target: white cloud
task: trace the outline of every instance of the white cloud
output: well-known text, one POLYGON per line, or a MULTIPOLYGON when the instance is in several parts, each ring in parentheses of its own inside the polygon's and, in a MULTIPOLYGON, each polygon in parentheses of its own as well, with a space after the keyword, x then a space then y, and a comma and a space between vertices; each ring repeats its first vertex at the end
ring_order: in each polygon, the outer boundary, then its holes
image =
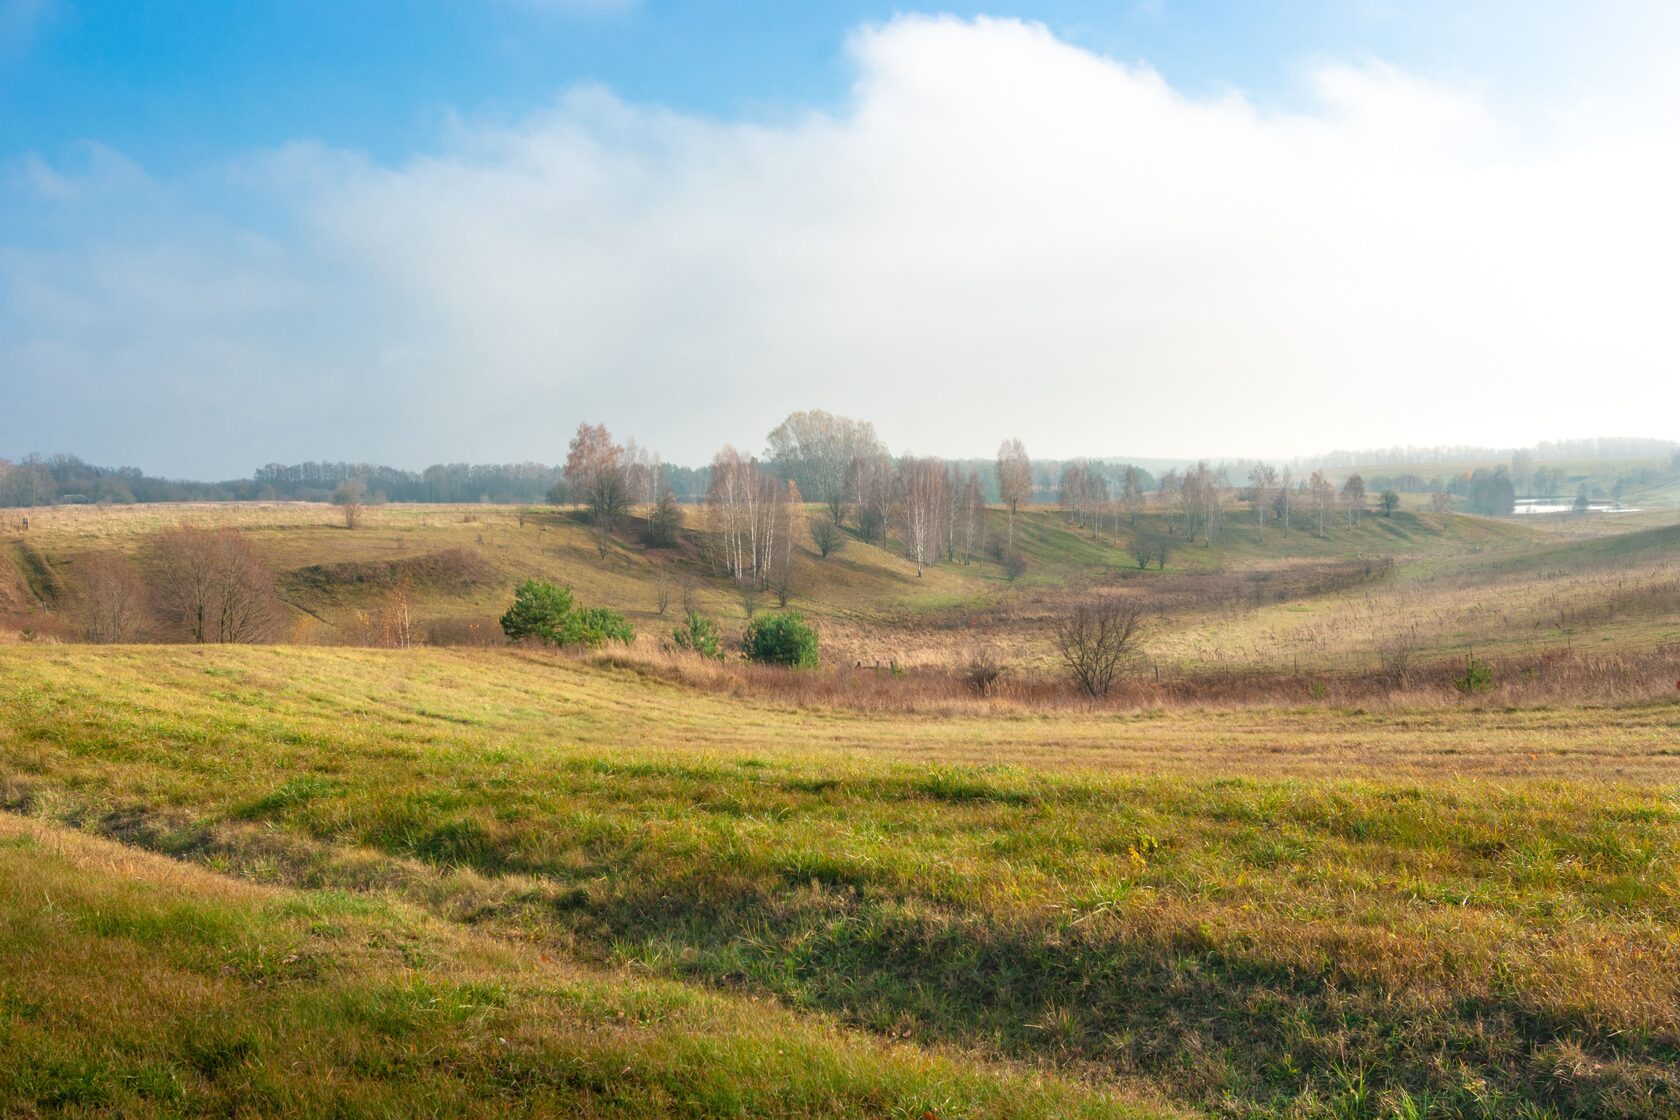
POLYGON ((458 119, 436 151, 397 166, 301 144, 178 185, 172 211, 149 211, 144 238, 127 229, 0 258, 16 343, 0 342, 0 360, 84 387, 91 411, 107 381, 131 388, 136 409, 156 377, 186 393, 209 381, 235 416, 182 437, 164 417, 147 464, 189 447, 225 470, 308 454, 381 457, 412 464, 445 457, 556 458, 578 418, 598 418, 679 460, 700 461, 726 439, 750 447, 790 408, 818 406, 873 418, 895 446, 983 455, 1014 433, 1040 454, 1283 454, 1362 444, 1526 441, 1563 434, 1675 433, 1677 193, 1680 153, 1665 130, 1575 129, 1553 141, 1491 109, 1478 90, 1429 82, 1372 61, 1330 64, 1314 72, 1310 110, 1275 112, 1233 95, 1189 100, 1149 70, 1115 64, 1015 21, 907 18, 857 32, 849 46, 858 78, 845 109, 772 126, 694 118, 582 88, 514 124, 458 119), (360 402, 403 396, 374 426, 293 392, 293 383, 360 402), (233 194, 241 217, 206 217, 203 199, 233 194))

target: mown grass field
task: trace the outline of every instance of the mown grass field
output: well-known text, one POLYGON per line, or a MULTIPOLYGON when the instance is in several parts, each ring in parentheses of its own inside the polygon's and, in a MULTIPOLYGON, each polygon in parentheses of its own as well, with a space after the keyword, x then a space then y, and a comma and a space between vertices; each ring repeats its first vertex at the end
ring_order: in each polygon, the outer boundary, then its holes
POLYGON ((518 651, 23 646, 0 649, 0 787, 5 959, 33 962, 0 980, 0 1083, 27 1110, 177 1112, 403 1110, 435 1087, 444 1113, 525 1101, 532 1111, 590 1115, 1085 1115, 1667 1117, 1680 1110, 1680 704, 1662 701, 1514 708, 1494 700, 1420 705, 1047 710, 984 701, 935 712, 871 712, 700 690, 609 657, 582 660, 518 651))

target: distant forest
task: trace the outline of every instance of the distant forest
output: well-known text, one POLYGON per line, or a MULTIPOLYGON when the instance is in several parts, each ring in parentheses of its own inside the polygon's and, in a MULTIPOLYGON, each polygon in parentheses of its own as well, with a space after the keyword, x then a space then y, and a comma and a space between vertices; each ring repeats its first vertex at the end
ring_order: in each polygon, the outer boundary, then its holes
MULTIPOLYGON (((538 463, 496 464, 438 464, 417 472, 377 464, 342 462, 308 462, 294 465, 270 464, 256 470, 251 478, 209 482, 152 477, 133 467, 108 468, 92 465, 75 456, 59 454, 47 457, 31 456, 13 464, 0 459, 0 506, 207 501, 329 501, 340 482, 361 480, 373 501, 447 503, 533 503, 564 499, 563 467, 538 463)), ((707 471, 667 466, 663 471, 667 483, 680 500, 695 501, 704 495, 707 471)))
MULTIPOLYGON (((0 507, 205 501, 330 501, 341 482, 361 482, 372 502, 469 503, 560 503, 574 501, 563 466, 532 462, 501 464, 440 463, 416 472, 379 464, 346 462, 271 463, 257 469, 250 478, 219 481, 169 479, 147 475, 137 467, 100 467, 67 453, 48 456, 31 455, 15 463, 0 457, 0 507)), ((1619 437, 1545 442, 1515 451, 1476 447, 1392 448, 1337 452, 1292 463, 1303 478, 1309 466, 1346 471, 1375 464, 1457 464, 1458 472, 1406 471, 1368 476, 1362 481, 1373 493, 1387 489, 1412 493, 1444 492, 1474 499, 1472 474, 1461 465, 1509 463, 1519 492, 1552 496, 1566 492, 1562 470, 1531 469, 1535 463, 1600 459, 1669 458, 1672 470, 1680 470, 1680 442, 1619 437)), ((1190 461, 1146 460, 1165 476, 1120 459, 1031 460, 1022 496, 1035 503, 1061 500, 1070 468, 1099 480, 1118 494, 1130 469, 1143 490, 1153 491, 1190 461)), ((667 465, 631 444, 628 452, 679 504, 705 501, 713 468, 667 465)), ((949 460, 947 465, 975 476, 987 504, 1002 500, 991 460, 949 460)), ((1235 460, 1210 466, 1223 485, 1239 485, 1253 475, 1258 460, 1235 460)), ((796 467, 789 474, 811 492, 813 483, 796 467)))

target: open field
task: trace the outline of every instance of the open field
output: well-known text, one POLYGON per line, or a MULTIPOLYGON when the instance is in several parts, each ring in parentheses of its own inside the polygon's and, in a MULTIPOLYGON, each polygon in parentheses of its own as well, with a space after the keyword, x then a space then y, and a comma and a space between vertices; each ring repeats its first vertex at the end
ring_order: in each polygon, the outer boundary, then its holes
POLYGON ((19 1115, 273 1113, 751 1116, 1673 1117, 1680 1105, 1680 528, 1672 513, 1501 521, 1409 511, 1285 535, 1233 510, 1210 548, 1175 537, 1164 569, 1132 562, 1132 536, 1167 533, 1159 511, 1091 535, 1044 508, 1018 515, 1019 580, 988 555, 916 573, 898 546, 853 541, 825 560, 802 544, 790 602, 818 625, 825 668, 808 673, 700 659, 663 648, 686 603, 740 632, 746 605, 706 561, 703 520, 674 549, 645 548, 633 522, 603 546, 571 510, 384 505, 350 531, 326 505, 50 509, 0 540, 0 951, 31 966, 0 977, 0 1093, 19 1115), (84 572, 113 554, 155 579, 155 533, 182 523, 238 528, 270 569, 287 612, 283 645, 77 644, 84 572), (638 641, 583 655, 503 645, 496 621, 519 580, 543 575, 631 618, 638 641), (1072 601, 1137 601, 1150 619, 1141 655, 1107 698, 1077 696, 1058 673, 1051 634, 1072 601), (419 647, 383 649, 377 620, 398 593, 419 618, 419 647), (970 688, 964 658, 983 647, 1008 667, 987 695, 970 688), (1471 652, 1492 666, 1486 692, 1451 683, 1471 652))
MULTIPOLYGON (((531 1084, 538 1103, 594 1098, 486 1056, 485 1039, 507 1037, 529 1070, 557 1052, 586 1069, 637 1046, 626 1110, 669 1093, 689 1115, 820 1112, 912 1115, 939 1091, 942 1117, 1104 1109, 1103 1095, 1152 1107, 1241 1116, 1669 1116, 1680 1104, 1679 704, 1506 711, 1480 704, 1366 712, 1326 708, 952 713, 942 721, 714 694, 612 662, 507 651, 23 647, 0 650, 5 807, 36 822, 6 829, 69 853, 46 863, 7 848, 7 897, 43 898, 62 882, 70 959, 154 953, 202 985, 247 984, 205 964, 238 938, 190 939, 198 919, 144 917, 179 892, 112 881, 167 882, 254 939, 313 962, 295 974, 258 952, 282 976, 238 1005, 248 1036, 214 1080, 150 1035, 91 1034, 53 1059, 95 1100, 167 1081, 189 1102, 261 1100, 268 1072, 300 1057, 271 1039, 262 1017, 304 1007, 311 1030, 374 1000, 445 1055, 427 1068, 462 1093, 531 1084), (774 1031, 826 1055, 788 1091, 741 1000, 774 1000, 774 1031), (758 1066, 730 1095, 707 1099, 689 1068, 697 1033, 758 1066), (367 949, 389 922, 420 928, 426 972, 367 949), (44 831, 66 827, 172 855, 201 869, 188 874, 44 831), (1041 1105, 1010 1088, 1049 1075, 1066 1104, 1041 1105), (434 1020, 426 1009, 477 983, 490 989, 434 1020), (99 879, 74 870, 77 859, 115 859, 123 874, 99 879), (325 947, 304 930, 313 921, 353 931, 325 947), (693 999, 675 1016, 618 1010, 693 999)), ((40 1041, 16 1008, 74 1015, 39 993, 8 997, 5 1044, 12 1067, 40 1041)), ((356 1074, 332 1090, 400 1094, 376 1071, 408 1068, 360 1033, 356 1074)), ((51 928, 28 922, 12 936, 45 953, 51 928)))

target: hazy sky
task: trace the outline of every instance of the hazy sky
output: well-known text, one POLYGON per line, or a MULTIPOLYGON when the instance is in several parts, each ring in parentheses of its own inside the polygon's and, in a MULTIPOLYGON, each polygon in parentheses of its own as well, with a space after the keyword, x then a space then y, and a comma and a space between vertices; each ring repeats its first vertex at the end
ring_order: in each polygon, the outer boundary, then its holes
POLYGON ((984 456, 1015 434, 1038 456, 1281 456, 1386 444, 1522 444, 1569 435, 1680 435, 1680 4, 1446 3, 1032 3, 911 13, 885 4, 664 4, 626 0, 190 3, 0 0, 0 456, 61 450, 180 476, 238 476, 271 459, 557 461, 579 419, 599 420, 680 462, 703 462, 725 440, 753 451, 787 411, 814 406, 872 419, 896 451, 984 456))

